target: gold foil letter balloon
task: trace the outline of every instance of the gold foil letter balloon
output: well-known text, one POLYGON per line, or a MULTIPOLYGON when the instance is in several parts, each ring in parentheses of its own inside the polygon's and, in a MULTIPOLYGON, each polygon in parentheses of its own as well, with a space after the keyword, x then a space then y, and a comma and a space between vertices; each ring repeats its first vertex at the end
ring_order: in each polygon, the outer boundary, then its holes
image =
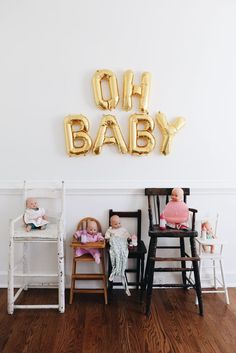
POLYGON ((171 147, 173 139, 173 138, 178 131, 185 125, 185 119, 181 117, 176 118, 174 122, 169 124, 164 113, 158 112, 156 116, 156 119, 161 131, 162 136, 161 153, 165 155, 169 154, 170 152, 171 147))
POLYGON ((134 85, 133 81, 134 75, 134 73, 130 70, 129 70, 124 73, 123 82, 123 108, 126 112, 132 109, 132 96, 134 95, 138 95, 139 97, 139 110, 143 113, 148 113, 148 109, 149 97, 150 89, 151 75, 149 72, 145 72, 142 74, 141 81, 141 85, 134 85))
POLYGON ((132 154, 140 155, 144 155, 149 153, 154 149, 155 145, 155 140, 152 134, 152 132, 154 128, 154 122, 152 118, 146 114, 134 114, 130 116, 129 121, 129 152, 132 154), (138 129, 138 125, 142 125, 141 124, 143 125, 143 129, 138 129), (142 144, 138 143, 142 141, 142 144))
POLYGON ((102 146, 105 144, 115 144, 119 147, 118 148, 121 153, 127 153, 127 148, 123 137, 119 126, 115 117, 111 115, 104 115, 101 122, 100 126, 95 142, 94 141, 93 152, 96 154, 100 154, 102 146), (111 128, 113 135, 114 136, 106 136, 107 129, 111 128))
POLYGON ((92 80, 94 96, 97 107, 104 110, 110 110, 115 109, 119 101, 119 97, 117 80, 115 75, 112 71, 108 70, 97 70, 94 75, 92 80), (102 89, 102 81, 105 80, 109 83, 108 84, 110 94, 110 98, 108 99, 104 99, 102 89))
POLYGON ((82 115, 70 115, 64 118, 64 126, 66 145, 67 152, 70 156, 74 156, 85 155, 90 149, 92 145, 92 141, 89 135, 87 134, 89 130, 89 123, 87 119, 87 118, 82 115))

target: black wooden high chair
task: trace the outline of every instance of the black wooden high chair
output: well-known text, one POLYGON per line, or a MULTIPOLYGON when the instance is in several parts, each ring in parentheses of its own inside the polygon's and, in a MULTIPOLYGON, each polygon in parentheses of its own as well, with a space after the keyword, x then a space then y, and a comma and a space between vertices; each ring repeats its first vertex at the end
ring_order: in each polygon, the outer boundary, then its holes
MULTIPOLYGON (((154 287, 170 288, 177 287, 187 288, 192 287, 195 289, 199 304, 199 311, 200 315, 203 315, 203 306, 200 280, 198 263, 199 259, 196 251, 195 240, 198 234, 195 228, 195 215, 197 210, 189 208, 191 216, 191 225, 189 230, 181 230, 168 228, 164 230, 160 230, 160 217, 162 203, 167 204, 173 188, 145 188, 145 194, 148 198, 149 228, 149 238, 150 236, 147 261, 145 273, 144 285, 142 290, 146 289, 146 315, 150 315, 150 310, 153 286, 154 287), (154 283, 154 272, 182 272, 182 284, 170 283, 154 283), (160 256, 164 249, 179 249, 181 255, 177 256, 160 256), (160 239, 168 238, 168 241, 175 239, 179 239, 179 245, 160 245, 160 239), (172 266, 168 267, 162 267, 161 264, 166 262, 177 262, 181 264, 176 267, 172 266), (195 282, 193 282, 188 278, 186 274, 189 271, 193 271, 195 282), (190 248, 190 255, 187 254, 185 250, 185 240, 189 242, 190 248), (190 261, 190 265, 186 264, 190 261)), ((184 194, 184 202, 186 202, 187 195, 191 194, 189 188, 183 188, 184 194)))
MULTIPOLYGON (((127 278, 128 285, 135 286, 137 290, 142 287, 143 282, 144 270, 144 265, 145 255, 147 251, 144 243, 141 239, 141 220, 142 214, 140 209, 136 211, 115 211, 111 209, 109 211, 109 220, 113 215, 117 215, 121 218, 128 218, 136 220, 136 228, 137 242, 137 246, 129 248, 129 253, 128 258, 136 260, 135 266, 132 268, 128 267, 124 273, 135 273, 136 277, 135 281, 130 281, 127 278)), ((117 283, 109 282, 109 289, 112 289, 114 285, 121 285, 121 283, 117 283)), ((109 257, 109 262, 108 277, 110 276, 111 270, 111 263, 109 257)))

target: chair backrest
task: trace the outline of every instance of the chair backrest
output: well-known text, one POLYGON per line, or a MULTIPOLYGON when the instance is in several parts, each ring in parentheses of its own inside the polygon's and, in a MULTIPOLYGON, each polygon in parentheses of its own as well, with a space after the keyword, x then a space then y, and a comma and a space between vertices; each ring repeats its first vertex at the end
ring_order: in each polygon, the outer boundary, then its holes
POLYGON ((56 182, 57 181, 46 182, 24 181, 23 192, 23 210, 26 206, 26 200, 29 198, 34 198, 38 200, 40 207, 43 207, 50 212, 50 216, 58 215, 60 213, 64 214, 65 202, 65 194, 64 181, 60 181, 56 182))
POLYGON ((86 217, 82 219, 81 219, 78 224, 77 228, 77 232, 79 230, 83 230, 87 229, 87 226, 89 221, 93 221, 96 222, 98 230, 98 232, 102 233, 102 230, 100 222, 96 219, 92 217, 86 217))
MULTIPOLYGON (((156 225, 160 224, 160 215, 162 211, 162 208, 169 202, 171 194, 173 188, 146 188, 145 191, 145 195, 148 196, 148 212, 149 216, 150 228, 152 230, 154 225, 156 225)), ((196 229, 195 228, 195 213, 198 211, 189 207, 189 211, 192 212, 192 230, 196 229)), ((190 194, 190 189, 188 188, 181 188, 183 189, 184 197, 184 202, 187 202, 187 198, 190 194)))
POLYGON ((136 218, 137 222, 136 235, 137 235, 138 243, 141 239, 141 220, 142 214, 140 209, 139 209, 136 211, 115 211, 111 209, 109 211, 109 221, 110 223, 110 219, 113 215, 117 215, 122 218, 136 218))

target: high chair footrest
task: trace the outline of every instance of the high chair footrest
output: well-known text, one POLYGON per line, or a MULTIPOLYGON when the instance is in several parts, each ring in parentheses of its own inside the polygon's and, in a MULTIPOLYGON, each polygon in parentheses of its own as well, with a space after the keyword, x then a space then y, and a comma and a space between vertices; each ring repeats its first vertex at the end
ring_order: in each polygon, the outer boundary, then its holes
POLYGON ((100 279, 100 280, 104 279, 105 275, 103 274, 73 274, 72 277, 74 279, 90 280, 96 279, 100 279))
MULTIPOLYGON (((161 261, 159 262, 164 261, 199 261, 199 257, 189 257, 185 256, 187 257, 173 257, 175 258, 171 257, 155 257, 154 260, 157 261, 161 261)), ((152 257, 151 259, 153 259, 152 257)))
POLYGON ((154 272, 182 272, 193 271, 193 268, 156 268, 155 267, 154 272))
POLYGON ((81 289, 75 288, 77 289, 73 289, 73 292, 80 293, 99 293, 103 294, 104 293, 104 289, 93 289, 79 288, 81 289))

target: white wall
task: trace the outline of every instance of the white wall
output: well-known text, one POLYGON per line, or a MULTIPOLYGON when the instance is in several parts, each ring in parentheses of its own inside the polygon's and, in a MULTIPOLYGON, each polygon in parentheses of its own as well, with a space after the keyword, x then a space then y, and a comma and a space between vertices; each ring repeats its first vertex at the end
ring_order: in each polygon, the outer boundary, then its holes
MULTIPOLYGON (((2 255, 0 259, 0 269, 6 270, 7 227, 4 219, 17 213, 19 195, 8 195, 8 190, 14 188, 14 180, 33 179, 63 179, 68 181, 69 189, 80 190, 76 197, 68 196, 67 220, 68 232, 71 232, 78 218, 85 215, 89 207, 91 213, 104 218, 108 208, 119 206, 120 196, 112 195, 106 201, 102 196, 100 207, 95 205, 97 188, 117 190, 121 187, 139 191, 146 186, 172 186, 176 185, 191 186, 196 193, 193 200, 203 213, 213 207, 223 213, 221 226, 230 243, 234 244, 233 226, 236 180, 236 172, 233 155, 236 145, 234 135, 236 110, 234 102, 236 75, 235 11, 236 3, 232 0, 187 1, 183 0, 111 1, 107 0, 93 1, 64 1, 1 0, 0 5, 0 41, 1 45, 0 66, 0 127, 1 185, 0 203, 4 221, 1 224, 2 255), (94 141, 102 115, 110 113, 97 110, 93 97, 91 80, 96 69, 110 69, 116 73, 121 95, 123 71, 133 69, 138 84, 141 72, 148 71, 152 74, 150 105, 150 115, 154 118, 157 111, 165 112, 170 120, 183 115, 188 123, 175 137, 172 153, 166 157, 160 155, 160 134, 157 126, 154 133, 157 143, 156 150, 146 157, 139 157, 120 154, 114 146, 105 146, 99 156, 90 154, 85 157, 70 158, 66 155, 63 126, 63 118, 69 114, 83 114, 88 117, 91 127, 91 135, 94 141), (80 192, 84 187, 94 191, 93 207, 80 192), (215 196, 219 202, 215 205, 215 196)), ((137 110, 137 101, 133 101, 135 109, 128 113, 121 110, 121 102, 113 114, 117 117, 126 141, 128 141, 128 117, 137 110)), ((122 194, 122 209, 132 205, 133 195, 122 194)), ((140 196, 143 211, 145 200, 140 196)), ((230 259, 234 254, 229 250, 230 259)))
MULTIPOLYGON (((236 172, 232 162, 232 152, 236 145, 234 134, 235 107, 233 98, 236 79, 235 61, 236 53, 234 16, 236 8, 235 1, 190 1, 186 0, 140 1, 58 1, 6 0, 0 2, 0 39, 1 45, 0 68, 1 123, 0 135, 1 167, 1 179, 44 178, 84 179, 88 180, 107 179, 128 180, 139 179, 206 180, 235 181, 236 172), (167 157, 161 156, 158 150, 160 146, 159 134, 156 127, 154 136, 158 138, 156 150, 145 158, 119 154, 114 146, 105 146, 100 156, 90 155, 78 158, 68 158, 65 151, 63 119, 68 114, 82 113, 89 118, 91 125, 91 134, 94 140, 103 112, 96 108, 92 93, 91 78, 96 69, 111 68, 117 75, 121 93, 123 71, 132 68, 139 83, 139 76, 144 70, 152 73, 152 82, 150 104, 150 113, 153 118, 158 110, 166 113, 170 120, 180 115, 186 117, 187 125, 176 135, 172 153, 167 157), (170 176, 170 167, 175 168, 170 176)), ((128 116, 136 111, 126 112, 122 111, 120 102, 118 109, 114 111, 127 141, 128 116)))

